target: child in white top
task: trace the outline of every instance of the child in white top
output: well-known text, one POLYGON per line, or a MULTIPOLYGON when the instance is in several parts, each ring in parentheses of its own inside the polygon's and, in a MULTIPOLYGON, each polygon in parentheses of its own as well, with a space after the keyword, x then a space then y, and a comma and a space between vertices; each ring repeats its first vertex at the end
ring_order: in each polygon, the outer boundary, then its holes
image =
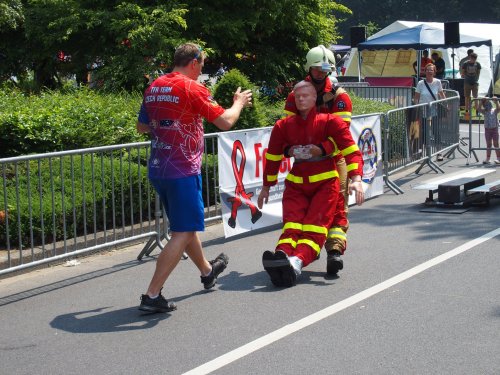
POLYGON ((493 163, 500 165, 499 133, 498 126, 499 128, 498 114, 500 111, 500 105, 497 97, 493 97, 490 101, 488 98, 482 98, 477 109, 478 113, 482 113, 484 116, 484 125, 486 144, 487 149, 486 152, 486 158, 483 162, 483 164, 493 164, 490 160, 492 148, 492 144, 496 149, 496 159, 493 163), (492 102, 496 104, 494 108, 492 102))

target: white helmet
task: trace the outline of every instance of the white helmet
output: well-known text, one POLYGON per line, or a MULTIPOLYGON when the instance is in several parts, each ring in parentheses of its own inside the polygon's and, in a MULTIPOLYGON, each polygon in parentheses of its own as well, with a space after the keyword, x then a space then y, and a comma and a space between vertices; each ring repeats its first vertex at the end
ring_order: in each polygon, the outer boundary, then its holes
POLYGON ((330 72, 334 69, 335 65, 335 58, 333 52, 322 45, 319 45, 309 50, 306 56, 306 62, 305 67, 304 65, 305 70, 309 72, 310 67, 321 67, 322 71, 330 72))

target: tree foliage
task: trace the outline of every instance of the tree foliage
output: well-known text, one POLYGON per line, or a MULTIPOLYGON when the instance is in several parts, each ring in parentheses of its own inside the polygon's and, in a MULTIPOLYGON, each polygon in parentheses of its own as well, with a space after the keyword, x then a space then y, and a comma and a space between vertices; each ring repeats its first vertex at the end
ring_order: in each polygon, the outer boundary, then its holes
POLYGON ((21 80, 31 72, 37 87, 59 88, 63 76, 75 75, 79 82, 85 82, 88 70, 92 71, 92 79, 105 89, 142 89, 145 82, 144 76, 169 66, 176 46, 188 39, 209 47, 212 60, 223 61, 230 67, 238 68, 253 80, 277 81, 304 75, 302 64, 306 50, 320 43, 327 44, 338 39, 335 27, 337 14, 349 12, 347 8, 329 0, 287 0, 276 2, 261 0, 207 2, 203 0, 168 1, 88 0, 7 0, 0 8, 0 52, 3 57, 0 73, 0 80, 14 76, 21 80))
MULTIPOLYGON (((0 75, 4 78, 14 75, 21 79, 32 69, 38 87, 54 88, 60 85, 61 76, 74 73, 79 81, 85 81, 89 70, 95 69, 94 79, 109 89, 124 88, 130 90, 140 88, 144 85, 144 74, 157 70, 162 65, 170 62, 172 51, 183 40, 182 35, 186 28, 184 16, 188 10, 172 1, 165 1, 160 4, 149 1, 136 2, 132 1, 82 0, 28 0, 23 2, 22 15, 19 19, 18 27, 0 28, 0 50, 3 54, 5 62, 0 69, 0 75)), ((6 18, 2 12, 1 20, 6 18)))
POLYGON ((302 67, 307 50, 319 44, 328 45, 338 39, 336 28, 336 15, 350 12, 348 8, 329 0, 287 0, 272 2, 264 0, 248 0, 240 3, 230 0, 220 0, 216 2, 207 2, 203 0, 188 0, 189 12, 186 19, 188 26, 187 33, 192 38, 197 37, 205 41, 215 52, 214 58, 242 71, 254 82, 266 81, 273 82, 302 77, 305 73, 302 67))

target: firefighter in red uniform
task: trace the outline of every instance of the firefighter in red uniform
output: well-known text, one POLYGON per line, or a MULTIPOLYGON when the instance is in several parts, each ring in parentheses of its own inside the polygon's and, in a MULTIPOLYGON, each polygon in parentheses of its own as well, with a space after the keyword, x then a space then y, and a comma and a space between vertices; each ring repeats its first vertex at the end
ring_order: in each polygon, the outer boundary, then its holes
MULTIPOLYGON (((328 49, 322 45, 310 49, 306 56, 306 62, 305 69, 309 72, 305 80, 311 82, 314 86, 318 95, 316 106, 317 111, 323 113, 334 113, 340 116, 349 127, 351 123, 352 109, 352 102, 347 92, 342 88, 337 86, 338 81, 334 77, 329 79, 328 74, 335 69, 335 59, 333 53, 328 49)), ((327 252, 327 273, 331 275, 337 274, 339 270, 343 269, 343 261, 340 256, 344 254, 346 249, 347 239, 347 232, 349 225, 347 217, 348 211, 348 184, 347 171, 351 166, 346 165, 345 159, 337 149, 334 153, 340 184, 340 189, 334 221, 329 229, 328 236, 325 244, 325 248, 327 252)), ((293 91, 288 97, 285 106, 285 114, 290 115, 297 113, 293 91)))
POLYGON ((296 106, 298 114, 277 121, 272 131, 266 155, 263 186, 258 198, 259 209, 268 201, 270 187, 276 184, 279 168, 283 157, 294 157, 294 164, 285 181, 285 188, 282 200, 283 212, 283 231, 274 252, 265 250, 262 258, 264 267, 274 285, 287 287, 295 285, 297 276, 301 273, 301 269, 317 259, 334 218, 339 190, 338 174, 333 156, 334 149, 338 148, 352 167, 348 172, 352 182, 349 189, 356 194, 356 203, 363 204, 364 196, 361 180, 363 165, 362 155, 352 137, 347 125, 339 116, 325 113, 317 113, 315 106, 317 95, 314 87, 311 82, 301 81, 294 88, 296 106))

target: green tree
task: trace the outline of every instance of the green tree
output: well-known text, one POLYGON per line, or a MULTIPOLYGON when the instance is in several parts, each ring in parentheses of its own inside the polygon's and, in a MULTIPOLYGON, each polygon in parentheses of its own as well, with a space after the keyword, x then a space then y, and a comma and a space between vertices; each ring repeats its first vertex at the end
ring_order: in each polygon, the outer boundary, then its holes
POLYGON ((330 0, 286 0, 280 1, 248 0, 240 3, 230 0, 220 0, 216 2, 207 2, 203 0, 186 0, 190 11, 186 16, 188 28, 186 32, 189 37, 203 39, 214 51, 213 60, 221 61, 231 68, 238 68, 253 81, 282 82, 289 79, 302 77, 304 73, 302 65, 308 49, 319 44, 329 45, 337 40, 336 25, 337 15, 350 13, 348 8, 330 0))
MULTIPOLYGON (((10 63, 8 68, 1 72, 4 77, 12 74, 20 76, 29 69, 34 70, 34 78, 38 87, 54 88, 61 85, 61 76, 68 74, 76 74, 79 80, 84 81, 89 68, 96 68, 95 79, 101 82, 104 87, 110 89, 124 88, 130 90, 144 87, 144 74, 156 70, 162 64, 170 61, 173 50, 183 39, 183 33, 186 29, 185 16, 187 9, 174 2, 164 1, 159 3, 147 1, 63 0, 26 0, 22 9, 24 20, 17 28, 0 28, 0 48, 10 63)), ((5 18, 2 12, 1 21, 5 18)))

